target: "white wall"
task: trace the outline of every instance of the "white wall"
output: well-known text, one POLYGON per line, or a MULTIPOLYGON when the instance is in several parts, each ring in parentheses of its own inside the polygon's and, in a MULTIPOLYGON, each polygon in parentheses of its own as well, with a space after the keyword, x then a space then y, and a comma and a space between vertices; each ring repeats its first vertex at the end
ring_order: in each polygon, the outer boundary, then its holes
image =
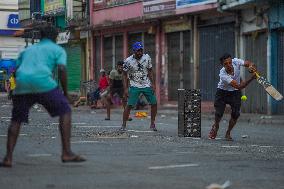
MULTIPOLYGON (((24 48, 25 44, 25 42, 23 38, 10 36, 1 36, 0 34, 0 58, 8 58, 15 59, 17 58, 20 51, 24 48)), ((18 30, 14 28, 8 28, 7 26, 8 22, 8 18, 10 14, 17 14, 18 6, 18 0, 0 0, 0 30, 18 30)))
POLYGON ((242 12, 241 32, 244 33, 251 32, 264 29, 267 28, 267 25, 264 20, 257 16, 255 9, 251 8, 252 9, 244 9, 242 12), (260 21, 258 25, 257 20, 260 21))
POLYGON ((16 9, 18 9, 18 0, 0 0, 0 9, 18 10, 16 9))

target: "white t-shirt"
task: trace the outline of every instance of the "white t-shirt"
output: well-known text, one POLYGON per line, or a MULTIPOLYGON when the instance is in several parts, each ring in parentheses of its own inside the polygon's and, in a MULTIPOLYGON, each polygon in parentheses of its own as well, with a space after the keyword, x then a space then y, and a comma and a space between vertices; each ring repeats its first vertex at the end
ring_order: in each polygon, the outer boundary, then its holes
POLYGON ((142 88, 151 87, 151 83, 148 74, 148 69, 151 69, 152 67, 151 59, 149 55, 147 54, 143 54, 143 55, 140 59, 140 60, 135 59, 134 55, 129 56, 124 62, 123 66, 123 70, 128 73, 130 82, 130 86, 133 87, 142 88))
POLYGON ((230 85, 230 83, 234 80, 236 80, 239 85, 240 83, 240 67, 243 66, 244 66, 244 60, 235 58, 233 59, 232 60, 232 64, 234 68, 234 75, 231 75, 227 73, 224 67, 220 70, 220 75, 219 73, 220 80, 217 88, 229 91, 239 90, 230 85))

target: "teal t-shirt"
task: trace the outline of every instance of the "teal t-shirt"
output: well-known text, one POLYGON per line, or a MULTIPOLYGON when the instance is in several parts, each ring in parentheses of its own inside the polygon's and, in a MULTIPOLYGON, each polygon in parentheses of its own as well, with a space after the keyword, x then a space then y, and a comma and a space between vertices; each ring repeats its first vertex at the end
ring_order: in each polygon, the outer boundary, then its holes
POLYGON ((16 86, 14 94, 21 94, 40 93, 50 91, 58 86, 56 82, 53 77, 53 72, 58 65, 65 65, 66 67, 67 58, 65 50, 60 46, 48 39, 43 39, 38 43, 29 47, 22 52, 19 56, 17 61, 16 82, 16 86))

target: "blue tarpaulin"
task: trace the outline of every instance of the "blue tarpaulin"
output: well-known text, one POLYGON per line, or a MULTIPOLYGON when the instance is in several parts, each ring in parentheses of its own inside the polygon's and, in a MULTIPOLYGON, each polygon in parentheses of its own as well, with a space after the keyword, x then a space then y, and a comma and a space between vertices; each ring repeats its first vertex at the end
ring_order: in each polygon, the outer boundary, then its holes
POLYGON ((13 72, 15 70, 16 66, 16 61, 12 59, 1 59, 0 62, 0 70, 5 70, 8 76, 9 74, 10 76, 11 72, 13 72))

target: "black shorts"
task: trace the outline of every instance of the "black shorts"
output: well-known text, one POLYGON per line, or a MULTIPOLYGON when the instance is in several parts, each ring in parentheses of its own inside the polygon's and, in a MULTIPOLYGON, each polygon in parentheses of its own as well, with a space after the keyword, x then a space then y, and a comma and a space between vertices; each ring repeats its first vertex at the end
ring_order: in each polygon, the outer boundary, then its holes
POLYGON ((239 90, 232 91, 228 91, 220 89, 217 88, 217 92, 216 90, 214 105, 215 109, 215 115, 216 117, 221 118, 223 115, 225 110, 226 104, 230 105, 232 112, 231 111, 231 116, 235 119, 237 119, 238 118, 240 114, 241 100, 241 91, 239 90))
POLYGON ((123 87, 119 88, 113 88, 111 92, 111 95, 117 94, 121 99, 123 98, 123 94, 124 90, 123 92, 123 87))

